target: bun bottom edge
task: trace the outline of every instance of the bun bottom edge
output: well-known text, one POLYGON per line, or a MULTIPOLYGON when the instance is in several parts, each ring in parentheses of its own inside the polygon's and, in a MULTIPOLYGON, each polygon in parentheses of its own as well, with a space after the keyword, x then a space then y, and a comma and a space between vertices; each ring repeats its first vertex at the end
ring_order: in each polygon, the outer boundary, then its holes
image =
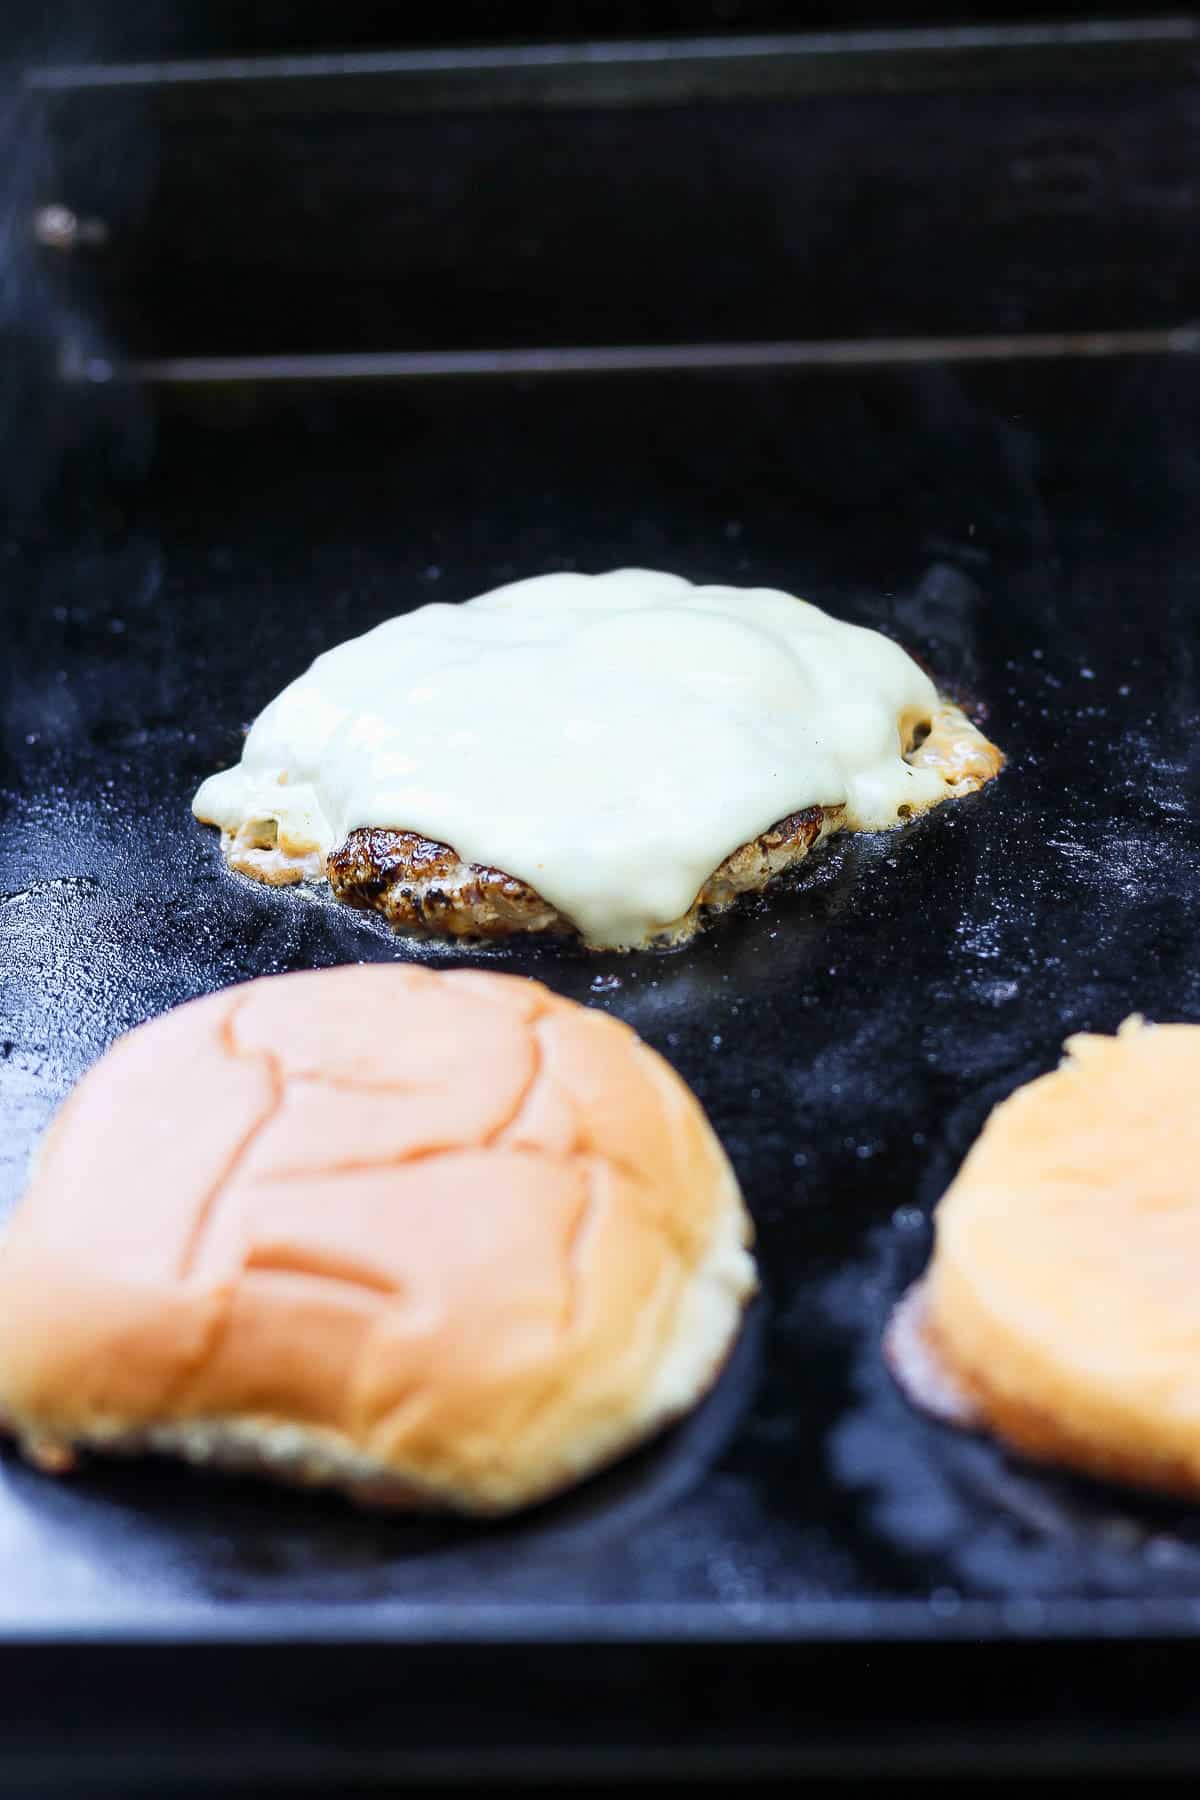
POLYGON ((931 1316, 926 1278, 913 1284, 896 1304, 885 1331, 882 1348, 888 1368, 906 1398, 919 1410, 958 1429, 985 1434, 1030 1463, 1153 1494, 1200 1501, 1200 1475, 1176 1455, 1129 1451, 1117 1442, 1102 1443, 1034 1402, 1005 1392, 978 1370, 958 1365, 931 1316))

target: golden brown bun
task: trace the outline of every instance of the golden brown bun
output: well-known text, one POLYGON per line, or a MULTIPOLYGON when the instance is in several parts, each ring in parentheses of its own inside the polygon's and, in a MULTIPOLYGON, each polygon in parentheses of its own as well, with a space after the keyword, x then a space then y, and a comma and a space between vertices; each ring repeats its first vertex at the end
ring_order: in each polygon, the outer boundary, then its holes
POLYGON ((173 1450, 200 1461, 255 1466, 290 1479, 338 1485, 370 1501, 496 1512, 528 1503, 588 1473, 687 1408, 716 1376, 754 1282, 749 1223, 730 1167, 697 1102, 675 1073, 624 1025, 514 976, 373 965, 263 979, 181 1007, 121 1039, 73 1092, 47 1135, 31 1183, 0 1248, 0 1416, 44 1466, 65 1466, 74 1447, 173 1450))
POLYGON ((1030 1083, 996 1109, 936 1212, 936 1247, 926 1278, 898 1309, 889 1332, 888 1357, 913 1399, 957 1423, 985 1425, 1024 1454, 1098 1475, 1190 1494, 1200 1493, 1200 1317, 1195 1276, 1200 1254, 1200 1025, 1148 1026, 1133 1018, 1113 1037, 1076 1035, 1059 1070, 1030 1083))

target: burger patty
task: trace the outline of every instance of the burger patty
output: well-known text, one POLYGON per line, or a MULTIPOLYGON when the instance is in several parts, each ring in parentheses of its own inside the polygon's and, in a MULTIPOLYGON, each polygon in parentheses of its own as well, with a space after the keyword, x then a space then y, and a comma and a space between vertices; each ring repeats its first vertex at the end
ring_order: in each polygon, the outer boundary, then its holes
MULTIPOLYGON (((353 907, 380 912, 396 930, 452 938, 498 940, 519 932, 555 936, 574 935, 576 927, 529 885, 497 869, 463 862, 452 848, 412 833, 377 827, 355 829, 327 860, 327 875, 335 897, 353 907)), ((742 893, 761 890, 776 875, 805 857, 820 839, 836 829, 843 808, 817 806, 788 816, 726 858, 702 889, 688 912, 655 936, 654 943, 681 943, 697 929, 703 909, 723 910, 742 893)))
MULTIPOLYGON (((502 940, 519 933, 563 938, 577 933, 574 923, 524 881, 497 868, 464 862, 452 847, 408 830, 374 826, 355 829, 322 862, 319 853, 286 851, 279 845, 274 820, 249 820, 235 833, 223 833, 223 850, 229 867, 273 886, 326 876, 336 898, 347 905, 381 914, 396 931, 455 940, 502 940)), ((667 924, 650 941, 663 947, 683 943, 699 929, 705 913, 725 910, 742 894, 760 891, 781 873, 803 860, 818 842, 846 826, 844 805, 809 807, 790 814, 731 853, 706 882, 685 914, 667 924)), ((914 722, 905 747, 905 758, 916 767, 936 770, 944 780, 947 800, 977 790, 1000 771, 1004 757, 955 703, 943 698, 931 719, 914 722)))

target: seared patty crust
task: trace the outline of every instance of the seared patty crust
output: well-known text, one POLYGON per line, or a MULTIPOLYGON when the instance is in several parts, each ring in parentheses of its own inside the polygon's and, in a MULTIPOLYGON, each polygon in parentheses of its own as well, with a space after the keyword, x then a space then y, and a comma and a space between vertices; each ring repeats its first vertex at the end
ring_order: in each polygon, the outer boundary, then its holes
MULTIPOLYGON (((560 937, 576 933, 573 924, 529 885, 497 869, 462 862, 453 848, 410 833, 375 827, 356 830, 328 857, 327 874, 335 896, 353 907, 380 912, 397 931, 458 939, 500 940, 518 932, 560 937)), ((739 894, 761 890, 775 875, 805 857, 817 841, 834 829, 842 808, 814 807, 791 815, 730 855, 712 875, 685 916, 673 922, 652 941, 662 944, 683 943, 698 927, 703 909, 715 911, 728 907, 739 894)))
MULTIPOLYGON (((354 829, 322 864, 318 855, 290 856, 277 846, 275 822, 250 820, 236 833, 223 834, 223 851, 230 868, 275 886, 326 875, 335 898, 349 906, 381 914, 397 932, 457 941, 501 941, 520 933, 560 939, 578 934, 574 923, 527 883, 497 868, 464 862, 452 846, 400 828, 373 826, 354 829)), ((659 930, 649 942, 658 946, 680 945, 696 933, 707 914, 725 910, 742 894, 761 891, 780 874, 802 861, 821 840, 847 827, 844 805, 812 806, 785 816, 757 837, 734 850, 705 883, 688 911, 659 930)), ((931 718, 912 723, 903 754, 914 767, 936 770, 943 777, 947 799, 977 790, 1000 771, 1004 757, 955 703, 943 699, 931 718)), ((900 808, 901 819, 918 809, 900 808)))

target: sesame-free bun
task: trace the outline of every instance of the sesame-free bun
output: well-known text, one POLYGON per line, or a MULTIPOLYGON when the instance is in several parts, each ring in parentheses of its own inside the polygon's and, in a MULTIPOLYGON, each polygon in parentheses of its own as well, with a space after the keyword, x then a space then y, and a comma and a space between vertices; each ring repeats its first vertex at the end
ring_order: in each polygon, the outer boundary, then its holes
POLYGON ((732 1170, 696 1099, 675 1073, 624 1024, 513 976, 372 965, 262 979, 180 1007, 122 1038, 73 1091, 45 1138, 29 1187, 0 1245, 0 1419, 43 1467, 69 1467, 76 1450, 158 1450, 343 1490, 374 1503, 497 1513, 540 1499, 585 1475, 685 1411, 716 1378, 754 1284, 749 1223, 732 1170))
POLYGON ((1200 1026, 1148 1024, 1129 1019, 1115 1036, 1079 1035, 1068 1040, 1064 1063, 998 1105, 936 1211, 936 1245, 927 1275, 894 1314, 887 1345, 891 1364, 914 1400, 953 1423, 986 1428, 1026 1455, 1142 1485, 1200 1496, 1200 1316, 1195 1273, 1200 1256, 1200 1026))

